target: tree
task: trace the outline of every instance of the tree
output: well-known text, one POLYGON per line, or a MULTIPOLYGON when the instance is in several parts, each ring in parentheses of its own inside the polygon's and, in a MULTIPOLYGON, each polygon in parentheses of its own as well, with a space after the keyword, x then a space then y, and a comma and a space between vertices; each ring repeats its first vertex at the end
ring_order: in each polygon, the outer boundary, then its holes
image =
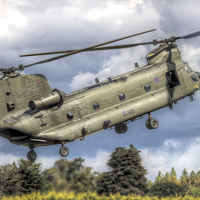
POLYGON ((14 165, 6 164, 8 165, 1 166, 0 169, 0 198, 3 195, 7 196, 12 195, 16 195, 20 194, 21 184, 20 179, 21 181, 21 177, 19 173, 18 173, 19 171, 15 165, 14 165))
POLYGON ((26 194, 37 190, 41 190, 42 189, 44 184, 43 179, 41 175, 41 168, 40 170, 41 164, 37 164, 34 162, 29 161, 22 159, 20 159, 18 163, 19 167, 19 173, 21 177, 21 192, 26 194))
POLYGON ((171 178, 172 176, 177 177, 177 174, 174 168, 173 166, 170 174, 171 178))
POLYGON ((169 172, 166 172, 165 177, 165 181, 169 182, 170 181, 171 181, 169 172))
POLYGON ((165 177, 164 176, 161 172, 160 170, 158 173, 158 175, 159 176, 155 177, 155 182, 161 182, 165 181, 165 177))
POLYGON ((200 188, 200 170, 198 170, 196 174, 196 176, 195 185, 193 186, 200 188))
POLYGON ((185 167, 182 173, 182 176, 180 178, 182 185, 187 184, 191 183, 190 182, 190 176, 189 178, 188 173, 185 167))
POLYGON ((56 162, 55 161, 54 167, 44 171, 43 174, 45 176, 45 180, 47 181, 51 181, 55 190, 58 192, 59 191, 73 191, 76 193, 82 192, 95 191, 95 173, 91 172, 92 168, 83 166, 84 159, 80 158, 76 158, 72 161, 69 161, 65 159, 61 159, 56 162))
POLYGON ((144 195, 147 191, 147 179, 145 178, 146 170, 141 164, 141 158, 139 154, 140 152, 133 145, 129 145, 131 146, 127 149, 120 147, 116 148, 114 152, 111 154, 111 158, 107 161, 108 166, 112 169, 110 172, 105 172, 99 175, 97 181, 97 190, 98 194, 102 194, 103 193, 107 195, 114 194, 118 193, 118 191, 121 195, 136 194, 144 195))
POLYGON ((193 187, 196 183, 197 177, 196 173, 192 170, 190 174, 190 183, 193 187))
POLYGON ((178 184, 177 175, 176 171, 175 170, 173 166, 170 174, 170 177, 171 181, 178 184))
POLYGON ((95 179, 95 173, 91 173, 92 168, 90 167, 83 167, 81 171, 75 171, 77 172, 73 173, 73 177, 70 182, 70 186, 69 189, 77 193, 82 193, 87 192, 89 191, 94 192, 96 188, 95 187, 95 183, 94 185, 95 179))

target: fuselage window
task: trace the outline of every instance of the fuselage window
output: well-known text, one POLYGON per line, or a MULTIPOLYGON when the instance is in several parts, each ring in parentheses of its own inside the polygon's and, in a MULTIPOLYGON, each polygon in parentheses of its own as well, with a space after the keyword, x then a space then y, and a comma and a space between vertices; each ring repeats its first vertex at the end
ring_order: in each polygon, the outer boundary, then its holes
POLYGON ((193 72, 189 66, 187 67, 191 74, 193 72))
POLYGON ((100 108, 100 106, 96 101, 93 105, 93 109, 96 111, 98 111, 100 108))
POLYGON ((194 82, 198 82, 199 81, 197 77, 195 76, 197 75, 192 74, 191 77, 194 82))
POLYGON ((149 84, 145 84, 144 89, 147 93, 148 92, 151 90, 151 86, 149 84))
POLYGON ((167 72, 166 75, 169 85, 170 88, 172 88, 180 84, 179 83, 179 82, 176 75, 174 69, 173 71, 167 72))
POLYGON ((121 93, 120 92, 119 97, 120 101, 124 101, 126 97, 125 98, 125 94, 121 93))
POLYGON ((73 115, 70 111, 68 114, 67 112, 67 118, 68 120, 72 120, 73 119, 73 115))

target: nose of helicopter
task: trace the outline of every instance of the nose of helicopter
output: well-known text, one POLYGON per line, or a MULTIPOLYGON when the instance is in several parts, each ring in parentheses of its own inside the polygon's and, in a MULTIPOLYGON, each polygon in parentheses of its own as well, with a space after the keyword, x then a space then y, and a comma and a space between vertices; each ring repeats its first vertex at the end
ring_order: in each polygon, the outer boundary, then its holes
POLYGON ((195 72, 195 73, 198 78, 199 86, 198 84, 198 89, 200 89, 200 72, 196 71, 195 72))
POLYGON ((200 81, 200 72, 196 71, 195 72, 195 73, 198 77, 200 81))

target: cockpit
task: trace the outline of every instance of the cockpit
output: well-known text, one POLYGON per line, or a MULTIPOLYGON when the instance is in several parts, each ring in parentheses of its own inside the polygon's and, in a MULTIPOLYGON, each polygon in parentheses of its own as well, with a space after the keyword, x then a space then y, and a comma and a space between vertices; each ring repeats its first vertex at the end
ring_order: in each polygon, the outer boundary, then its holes
POLYGON ((195 72, 195 73, 198 77, 200 80, 200 72, 195 72))
POLYGON ((185 64, 185 69, 186 71, 190 76, 193 81, 194 82, 198 82, 200 79, 200 72, 195 71, 195 73, 188 64, 188 63, 183 61, 184 66, 185 64))

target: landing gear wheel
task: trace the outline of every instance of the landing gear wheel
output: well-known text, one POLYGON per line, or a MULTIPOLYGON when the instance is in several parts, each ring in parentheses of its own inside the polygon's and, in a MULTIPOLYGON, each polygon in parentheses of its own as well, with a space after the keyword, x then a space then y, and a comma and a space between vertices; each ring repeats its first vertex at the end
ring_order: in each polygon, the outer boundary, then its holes
POLYGON ((121 133, 126 133, 128 129, 127 125, 124 123, 120 126, 121 128, 121 133))
POLYGON ((123 124, 117 125, 116 124, 115 129, 116 133, 121 134, 122 133, 126 133, 128 129, 127 125, 125 123, 121 123, 123 124))
POLYGON ((121 134, 121 129, 120 125, 116 126, 115 125, 115 129, 116 133, 121 134))
POLYGON ((146 122, 146 127, 150 130, 152 130, 152 126, 151 128, 150 123, 148 119, 146 122))
POLYGON ((33 162, 34 161, 36 160, 37 156, 36 152, 32 150, 28 152, 27 155, 28 160, 33 162))
POLYGON ((59 150, 60 155, 63 157, 64 157, 68 156, 69 152, 69 149, 65 146, 61 146, 61 148, 59 150))
POLYGON ((159 124, 158 120, 154 118, 153 118, 149 120, 149 124, 152 129, 154 129, 158 128, 159 124))

